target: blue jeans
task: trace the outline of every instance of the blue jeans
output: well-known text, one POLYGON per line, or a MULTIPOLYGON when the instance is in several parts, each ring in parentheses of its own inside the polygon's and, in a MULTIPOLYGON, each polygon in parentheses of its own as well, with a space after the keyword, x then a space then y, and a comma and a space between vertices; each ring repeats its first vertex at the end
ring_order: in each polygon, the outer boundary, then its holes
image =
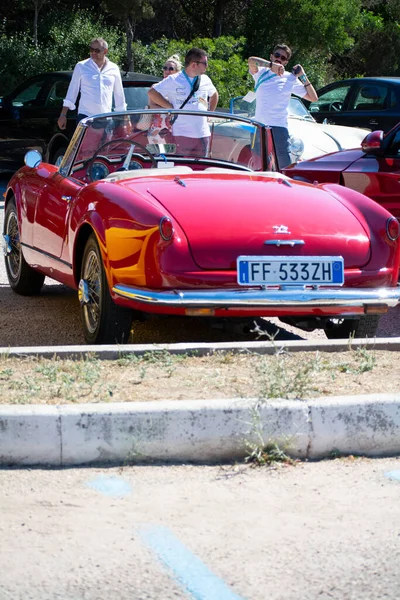
POLYGON ((77 124, 83 119, 87 117, 87 115, 83 114, 78 114, 77 117, 77 124))
POLYGON ((281 127, 273 126, 271 127, 273 136, 277 159, 278 161, 279 170, 281 170, 287 166, 292 162, 289 151, 289 133, 287 128, 281 127))

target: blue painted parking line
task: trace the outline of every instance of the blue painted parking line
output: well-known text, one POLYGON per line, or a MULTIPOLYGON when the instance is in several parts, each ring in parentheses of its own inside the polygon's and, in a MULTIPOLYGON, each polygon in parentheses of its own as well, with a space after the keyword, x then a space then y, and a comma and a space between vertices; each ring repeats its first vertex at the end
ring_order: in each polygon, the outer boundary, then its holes
POLYGON ((397 481, 400 481, 400 470, 393 470, 395 471, 390 471, 385 473, 385 476, 389 479, 397 481))
POLYGON ((195 555, 182 544, 167 528, 160 526, 149 525, 141 527, 139 531, 140 536, 146 545, 156 554, 159 559, 167 568, 173 572, 175 581, 181 585, 195 600, 244 600, 243 598, 235 594, 224 582, 208 569, 206 565, 195 555))
POLYGON ((130 484, 123 479, 116 476, 108 476, 102 474, 95 478, 86 482, 85 485, 107 496, 112 497, 124 497, 130 495, 132 490, 130 484))

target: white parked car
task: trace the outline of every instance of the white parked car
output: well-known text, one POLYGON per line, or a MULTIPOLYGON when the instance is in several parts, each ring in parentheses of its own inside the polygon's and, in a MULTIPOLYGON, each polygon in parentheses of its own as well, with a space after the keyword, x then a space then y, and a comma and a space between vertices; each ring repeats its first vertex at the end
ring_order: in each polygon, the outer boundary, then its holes
MULTIPOLYGON (((343 149, 360 148, 362 141, 370 130, 360 128, 334 125, 316 122, 312 115, 307 109, 300 98, 292 96, 289 107, 289 131, 291 138, 291 154, 293 161, 306 160, 343 149)), ((255 113, 255 100, 249 103, 241 97, 235 97, 230 102, 230 113, 253 118, 255 113)))

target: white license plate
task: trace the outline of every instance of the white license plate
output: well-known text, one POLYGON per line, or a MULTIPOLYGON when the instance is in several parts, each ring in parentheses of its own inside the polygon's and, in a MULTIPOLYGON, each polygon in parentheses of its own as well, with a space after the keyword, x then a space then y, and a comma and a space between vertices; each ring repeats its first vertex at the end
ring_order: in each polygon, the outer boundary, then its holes
POLYGON ((237 278, 240 285, 331 285, 344 285, 344 262, 342 256, 304 256, 300 257, 278 256, 274 257, 256 256, 238 256, 237 261, 237 278))

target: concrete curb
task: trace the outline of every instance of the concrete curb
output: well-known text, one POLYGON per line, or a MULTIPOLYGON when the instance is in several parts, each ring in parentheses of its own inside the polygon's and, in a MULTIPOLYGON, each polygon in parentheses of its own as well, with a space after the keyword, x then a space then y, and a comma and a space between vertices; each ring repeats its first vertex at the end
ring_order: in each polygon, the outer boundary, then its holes
POLYGON ((89 354, 103 360, 113 360, 127 354, 135 354, 139 355, 149 352, 166 350, 174 354, 195 353, 202 355, 215 352, 238 352, 249 351, 264 354, 274 354, 280 349, 284 348, 291 352, 309 351, 340 352, 363 347, 372 350, 400 351, 400 337, 395 338, 360 339, 348 340, 288 340, 241 342, 195 343, 153 344, 128 344, 119 346, 113 345, 88 345, 17 347, 0 347, 0 355, 12 357, 35 356, 46 358, 74 358, 78 359, 89 354))
MULTIPOLYGON (((247 443, 276 442, 293 457, 315 459, 326 457, 333 453, 375 456, 400 455, 400 394, 374 394, 361 396, 329 397, 310 400, 277 400, 261 403, 256 399, 235 399, 204 401, 171 401, 47 406, 39 405, 0 405, 0 465, 44 465, 57 466, 85 464, 158 461, 169 462, 220 462, 241 459, 249 453, 247 443)), ((40 347, 0 349, 2 354, 12 357, 32 355, 46 357, 79 358, 89 353, 103 359, 114 359, 126 354, 165 350, 176 353, 196 352, 200 355, 217 351, 275 353, 280 347, 292 351, 344 351, 349 349, 349 341, 300 341, 153 345, 40 347)), ((351 348, 364 347, 379 350, 400 350, 400 338, 367 341, 355 340, 351 348)))
POLYGON ((111 405, 9 406, 0 407, 0 465, 48 465, 55 466, 102 463, 157 461, 172 462, 219 462, 243 458, 248 452, 245 442, 259 442, 259 433, 265 443, 275 441, 293 457, 316 459, 328 456, 333 452, 373 456, 384 456, 400 454, 400 394, 373 395, 323 398, 307 401, 284 400, 265 403, 257 407, 258 400, 172 401, 124 403, 111 405))

